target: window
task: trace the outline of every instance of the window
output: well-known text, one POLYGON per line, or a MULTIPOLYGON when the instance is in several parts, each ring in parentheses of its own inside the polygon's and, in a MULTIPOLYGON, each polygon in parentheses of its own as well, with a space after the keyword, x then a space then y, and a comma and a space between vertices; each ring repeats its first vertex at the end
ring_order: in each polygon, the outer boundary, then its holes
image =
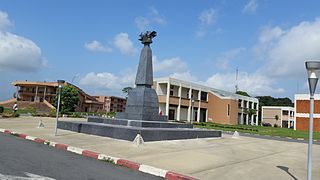
POLYGON ((207 101, 207 92, 201 92, 201 100, 203 101, 207 101))
POLYGON ((288 115, 288 111, 287 110, 283 110, 283 115, 288 115))
POLYGON ((230 116, 230 108, 231 108, 229 103, 227 106, 227 115, 230 116))
POLYGON ((170 95, 173 96, 173 92, 174 91, 170 90, 170 95))

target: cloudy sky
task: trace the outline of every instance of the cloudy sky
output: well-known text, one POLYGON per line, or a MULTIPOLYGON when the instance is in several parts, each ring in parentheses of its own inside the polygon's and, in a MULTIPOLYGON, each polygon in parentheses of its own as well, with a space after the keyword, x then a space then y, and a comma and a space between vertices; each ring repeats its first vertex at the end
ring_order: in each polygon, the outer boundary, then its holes
POLYGON ((138 40, 140 32, 153 29, 159 33, 151 46, 153 50, 154 77, 170 76, 180 79, 197 82, 205 85, 230 91, 235 91, 235 74, 238 67, 238 85, 240 90, 247 91, 251 96, 266 95, 292 98, 295 93, 308 93, 304 61, 309 60, 320 59, 320 2, 315 0, 306 1, 298 0, 249 0, 173 1, 166 0, 158 1, 132 1, 128 0, 106 1, 93 0, 89 1, 64 0, 48 1, 25 0, 0 1, 0 100, 10 99, 15 89, 9 84, 16 80, 41 81, 55 81, 60 78, 73 83, 91 94, 122 95, 121 88, 133 85, 140 52, 142 45, 138 40))

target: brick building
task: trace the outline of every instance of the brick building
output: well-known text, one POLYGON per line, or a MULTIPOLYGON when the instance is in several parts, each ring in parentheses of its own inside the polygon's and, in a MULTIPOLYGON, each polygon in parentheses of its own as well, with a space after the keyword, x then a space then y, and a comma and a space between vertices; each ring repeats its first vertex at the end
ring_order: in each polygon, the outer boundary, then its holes
POLYGON ((125 110, 126 103, 126 99, 124 98, 113 96, 94 96, 98 101, 103 103, 103 109, 104 109, 106 113, 111 112, 124 112, 125 110))
MULTIPOLYGON (((17 98, 5 101, 0 103, 0 105, 11 108, 13 104, 17 101, 19 107, 27 107, 28 105, 36 107, 38 110, 38 106, 42 110, 48 111, 53 108, 53 102, 57 92, 58 84, 57 82, 43 82, 21 81, 16 81, 11 84, 17 88, 16 93, 17 98)), ((79 100, 77 105, 75 111, 80 112, 103 112, 103 102, 99 102, 96 98, 87 94, 83 90, 76 86, 70 83, 65 82, 65 86, 71 86, 78 90, 79 94, 79 100)))
POLYGON ((153 88, 156 90, 159 101, 159 112, 168 116, 169 120, 185 121, 210 122, 225 124, 243 124, 258 125, 258 99, 251 97, 244 96, 229 92, 213 88, 190 82, 167 77, 165 78, 158 78, 154 80, 153 88))
MULTIPOLYGON (((295 121, 296 123, 295 130, 303 130, 308 131, 309 129, 309 122, 310 102, 310 98, 309 94, 296 94, 295 97, 295 121)), ((314 131, 316 132, 320 132, 320 94, 315 94, 314 97, 315 97, 314 110, 314 131)))

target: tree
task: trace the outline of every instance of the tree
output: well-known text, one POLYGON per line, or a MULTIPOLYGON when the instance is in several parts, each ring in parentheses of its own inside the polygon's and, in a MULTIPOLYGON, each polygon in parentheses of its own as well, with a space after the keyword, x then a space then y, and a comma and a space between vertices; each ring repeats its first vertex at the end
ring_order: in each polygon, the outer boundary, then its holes
POLYGON ((276 98, 269 96, 257 96, 256 98, 260 99, 259 100, 259 105, 262 106, 288 106, 292 107, 293 105, 292 101, 288 98, 287 97, 283 98, 276 98))
MULTIPOLYGON (((60 110, 61 110, 60 112, 64 114, 71 112, 74 112, 77 104, 79 100, 79 92, 75 87, 71 86, 65 86, 61 89, 60 110)), ((58 93, 55 97, 54 102, 54 106, 57 107, 58 95, 58 93)))
POLYGON ((261 121, 261 107, 264 106, 288 106, 293 107, 293 105, 292 101, 288 98, 287 97, 283 98, 276 98, 269 96, 258 96, 256 97, 259 101, 259 111, 258 113, 259 121, 261 121))
POLYGON ((129 91, 133 89, 132 87, 126 87, 122 89, 122 92, 126 94, 126 97, 128 97, 129 91))
POLYGON ((236 91, 236 94, 243 95, 244 96, 251 97, 247 92, 243 91, 236 91))

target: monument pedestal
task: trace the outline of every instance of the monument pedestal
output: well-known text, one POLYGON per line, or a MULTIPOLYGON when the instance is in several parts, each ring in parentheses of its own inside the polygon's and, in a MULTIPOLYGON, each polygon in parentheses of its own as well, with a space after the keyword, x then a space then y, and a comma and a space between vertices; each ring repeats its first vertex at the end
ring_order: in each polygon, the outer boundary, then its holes
POLYGON ((139 134, 145 142, 152 141, 170 140, 187 139, 203 138, 216 137, 221 137, 221 131, 208 130, 200 129, 193 129, 191 124, 177 123, 166 122, 146 121, 129 120, 113 119, 92 117, 88 117, 88 122, 81 122, 59 121, 58 124, 58 128, 61 129, 73 131, 80 133, 84 133, 108 137, 118 139, 133 141, 135 137, 139 134))
POLYGON ((129 95, 127 101, 126 108, 125 112, 120 112, 116 114, 116 118, 119 119, 142 120, 140 121, 167 121, 167 116, 160 116, 159 113, 158 97, 154 89, 148 87, 142 86, 138 86, 129 91, 129 95))

